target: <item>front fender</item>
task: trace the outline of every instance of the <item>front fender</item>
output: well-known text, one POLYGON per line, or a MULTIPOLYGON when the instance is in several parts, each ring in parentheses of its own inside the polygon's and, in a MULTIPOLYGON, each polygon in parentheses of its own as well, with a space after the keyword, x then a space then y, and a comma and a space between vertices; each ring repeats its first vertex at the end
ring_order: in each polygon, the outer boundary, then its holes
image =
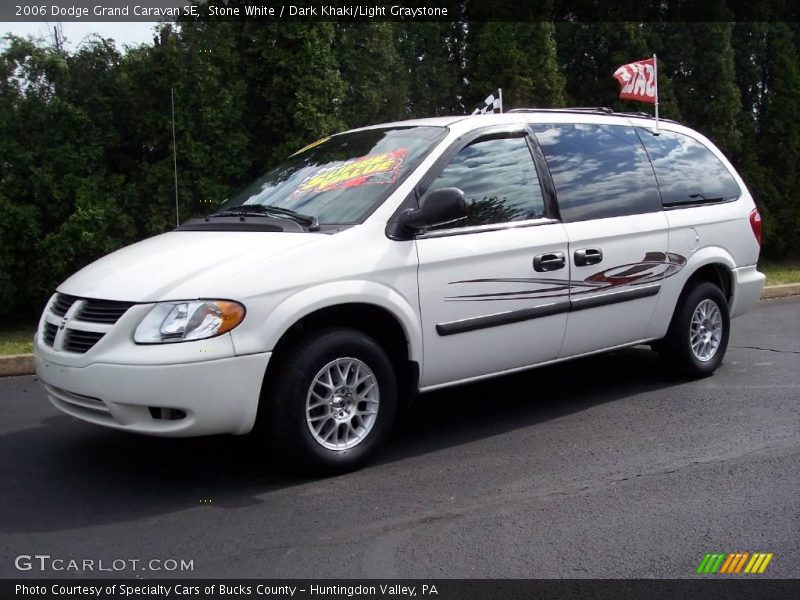
POLYGON ((302 290, 286 298, 276 306, 258 328, 245 340, 235 344, 238 353, 248 353, 258 346, 263 351, 272 351, 280 339, 292 325, 304 317, 321 309, 348 303, 371 304, 385 309, 396 318, 401 325, 407 339, 409 348, 409 359, 422 365, 422 334, 417 307, 412 306, 398 291, 384 284, 366 280, 349 280, 326 283, 302 290))

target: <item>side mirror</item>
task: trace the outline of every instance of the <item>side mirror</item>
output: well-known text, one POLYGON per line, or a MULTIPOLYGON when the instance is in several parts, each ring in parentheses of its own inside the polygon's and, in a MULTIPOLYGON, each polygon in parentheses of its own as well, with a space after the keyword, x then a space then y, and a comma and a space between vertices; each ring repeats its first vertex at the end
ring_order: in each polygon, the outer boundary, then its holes
POLYGON ((399 218, 400 225, 407 231, 415 233, 428 227, 452 222, 464 218, 468 215, 468 208, 463 191, 458 188, 451 187, 437 189, 424 196, 420 207, 416 209, 410 209, 401 214, 399 218))

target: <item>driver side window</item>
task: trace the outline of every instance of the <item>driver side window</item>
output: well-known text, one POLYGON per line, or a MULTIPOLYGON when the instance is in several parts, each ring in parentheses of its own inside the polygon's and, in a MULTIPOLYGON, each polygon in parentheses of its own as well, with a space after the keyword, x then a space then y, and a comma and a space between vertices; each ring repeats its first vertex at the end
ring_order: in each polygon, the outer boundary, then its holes
POLYGON ((524 137, 511 137, 479 140, 460 150, 429 187, 429 191, 446 187, 456 187, 463 190, 469 209, 469 217, 457 223, 443 226, 447 228, 493 224, 530 219, 544 216, 544 199, 531 154, 524 137))

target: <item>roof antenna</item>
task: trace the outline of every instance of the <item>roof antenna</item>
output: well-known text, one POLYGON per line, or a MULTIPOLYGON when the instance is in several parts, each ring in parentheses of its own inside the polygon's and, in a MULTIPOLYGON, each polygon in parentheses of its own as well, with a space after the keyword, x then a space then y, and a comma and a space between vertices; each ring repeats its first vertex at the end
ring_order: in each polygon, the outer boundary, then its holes
POLYGON ((176 216, 176 227, 180 227, 179 214, 178 187, 177 162, 176 145, 175 122, 174 88, 171 88, 171 102, 172 124, 173 157, 174 171, 175 202, 176 216))

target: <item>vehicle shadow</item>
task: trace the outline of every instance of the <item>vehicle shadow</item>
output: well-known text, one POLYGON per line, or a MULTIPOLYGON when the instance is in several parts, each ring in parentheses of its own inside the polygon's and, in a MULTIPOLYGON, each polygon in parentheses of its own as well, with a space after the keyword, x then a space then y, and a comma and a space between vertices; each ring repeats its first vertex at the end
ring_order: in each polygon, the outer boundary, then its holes
MULTIPOLYGON (((160 439, 127 434, 85 424, 63 415, 45 417, 38 427, 13 432, 0 437, 0 471, 4 485, 0 515, 0 531, 8 533, 31 533, 79 528, 161 515, 202 505, 205 499, 212 499, 214 508, 233 509, 268 502, 270 492, 306 483, 310 480, 278 469, 258 439, 228 436, 187 439, 160 439)), ((401 415, 391 440, 371 464, 374 470, 388 464, 538 424, 597 405, 674 385, 654 353, 642 348, 633 348, 426 394, 401 415)))
POLYGON ((682 383, 668 374, 657 354, 646 347, 628 348, 459 386, 448 388, 418 397, 410 409, 401 413, 391 442, 376 462, 391 462, 523 428, 587 409, 595 405, 611 402, 656 389, 664 389, 682 383))

